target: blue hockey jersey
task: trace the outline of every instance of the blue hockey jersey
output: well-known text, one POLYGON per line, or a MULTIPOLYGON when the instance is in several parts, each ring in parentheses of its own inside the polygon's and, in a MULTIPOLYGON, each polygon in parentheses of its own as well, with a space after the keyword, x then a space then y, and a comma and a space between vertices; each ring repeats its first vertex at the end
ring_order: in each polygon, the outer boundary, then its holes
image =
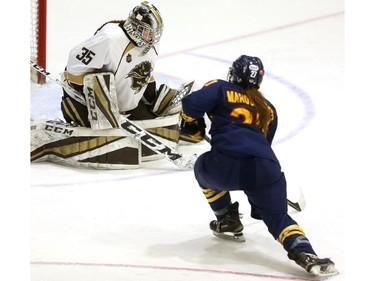
POLYGON ((224 153, 241 156, 251 156, 269 159, 278 162, 271 146, 277 127, 277 123, 278 119, 275 107, 268 101, 267 101, 272 119, 266 136, 257 124, 257 109, 252 100, 249 99, 242 88, 235 84, 222 80, 213 80, 208 82, 200 89, 191 93, 182 100, 183 112, 186 115, 193 118, 198 118, 203 117, 205 113, 211 118, 211 125, 210 132, 212 149, 218 149, 224 153))

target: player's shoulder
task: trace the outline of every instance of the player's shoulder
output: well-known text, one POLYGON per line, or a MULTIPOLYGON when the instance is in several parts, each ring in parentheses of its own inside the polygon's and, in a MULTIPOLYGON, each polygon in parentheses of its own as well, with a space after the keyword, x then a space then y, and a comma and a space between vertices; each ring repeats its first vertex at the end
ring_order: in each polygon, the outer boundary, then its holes
POLYGON ((207 81, 204 85, 204 87, 219 87, 226 86, 229 82, 226 81, 221 79, 215 79, 207 81))
POLYGON ((108 38, 109 39, 115 39, 121 37, 126 37, 125 32, 121 26, 119 22, 107 22, 100 27, 95 34, 95 35, 108 38))
POLYGON ((122 21, 110 21, 103 23, 97 30, 96 32, 106 32, 114 30, 122 29, 122 21))
POLYGON ((209 87, 209 89, 218 91, 219 92, 225 92, 230 91, 239 92, 243 92, 243 90, 240 86, 230 82, 226 80, 220 79, 215 79, 217 80, 212 80, 206 83, 205 86, 205 87, 209 87))

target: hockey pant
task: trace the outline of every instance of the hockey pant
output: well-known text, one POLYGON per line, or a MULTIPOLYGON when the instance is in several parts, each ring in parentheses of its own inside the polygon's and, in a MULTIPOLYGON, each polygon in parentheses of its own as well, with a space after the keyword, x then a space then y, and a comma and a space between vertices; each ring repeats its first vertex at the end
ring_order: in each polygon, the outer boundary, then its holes
POLYGON ((299 251, 305 251, 311 253, 315 253, 303 230, 298 226, 297 222, 290 217, 287 212, 286 182, 284 174, 281 170, 279 163, 267 159, 263 159, 252 157, 246 157, 240 158, 227 155, 215 150, 211 150, 199 156, 196 162, 194 169, 195 177, 217 219, 221 219, 227 211, 228 206, 231 202, 230 190, 243 190, 247 197, 251 207, 251 215, 254 219, 263 220, 272 236, 283 245, 284 249, 288 251, 293 248, 299 251))

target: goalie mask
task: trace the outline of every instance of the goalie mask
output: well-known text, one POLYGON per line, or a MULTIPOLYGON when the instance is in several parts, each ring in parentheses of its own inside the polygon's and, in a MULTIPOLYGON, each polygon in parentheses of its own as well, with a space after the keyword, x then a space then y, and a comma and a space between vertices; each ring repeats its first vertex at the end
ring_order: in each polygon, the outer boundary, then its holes
POLYGON ((262 62, 258 57, 254 57, 242 55, 231 64, 233 65, 229 68, 228 75, 228 81, 239 85, 243 87, 254 87, 259 89, 263 79, 264 74, 264 70, 262 62))
POLYGON ((129 14, 129 16, 125 22, 124 27, 128 35, 134 42, 138 47, 150 47, 155 44, 159 42, 163 31, 163 21, 159 12, 157 8, 148 2, 144 0, 140 5, 136 6, 129 14))

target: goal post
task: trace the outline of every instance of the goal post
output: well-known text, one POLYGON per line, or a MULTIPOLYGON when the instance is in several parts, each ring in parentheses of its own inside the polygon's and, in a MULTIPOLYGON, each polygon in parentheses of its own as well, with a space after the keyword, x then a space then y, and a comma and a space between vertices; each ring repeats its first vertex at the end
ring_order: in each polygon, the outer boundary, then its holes
MULTIPOLYGON (((30 12, 31 16, 30 28, 30 59, 36 63, 46 69, 46 34, 47 30, 46 26, 47 22, 47 0, 31 0, 31 8, 30 12)), ((41 84, 45 83, 45 76, 31 68, 30 69, 30 80, 36 83, 41 84)))

